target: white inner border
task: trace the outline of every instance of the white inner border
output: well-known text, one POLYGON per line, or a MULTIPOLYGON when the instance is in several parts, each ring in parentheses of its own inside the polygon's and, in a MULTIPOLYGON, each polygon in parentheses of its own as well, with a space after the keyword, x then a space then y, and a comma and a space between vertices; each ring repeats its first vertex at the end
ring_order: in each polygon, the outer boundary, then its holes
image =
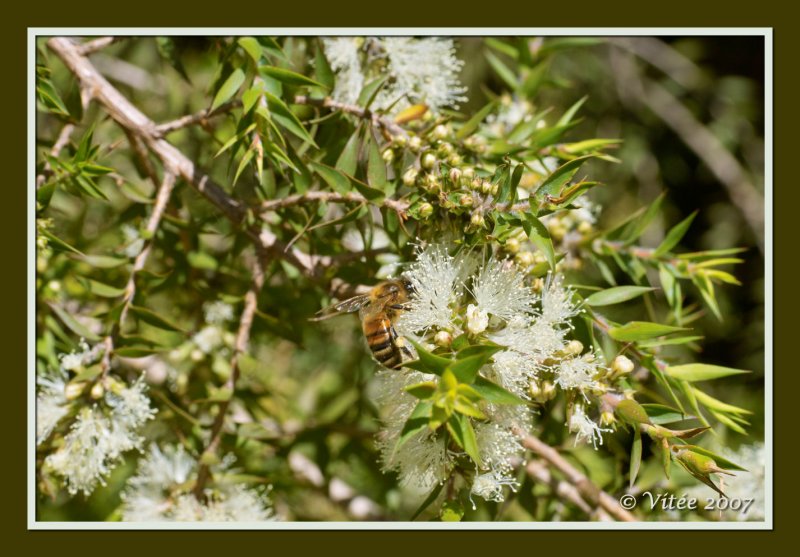
POLYGON ((28 356, 28 498, 27 521, 29 530, 394 530, 771 530, 773 526, 773 291, 773 32, 772 28, 563 28, 449 28, 426 28, 28 28, 28 142, 28 213, 27 248, 28 356), (453 523, 430 522, 296 522, 242 523, 137 523, 115 522, 45 522, 36 520, 35 467, 35 351, 36 339, 35 316, 35 234, 36 127, 35 70, 37 36, 105 36, 110 35, 143 36, 193 36, 267 35, 290 36, 379 35, 488 36, 763 36, 765 41, 764 108, 765 173, 764 177, 765 199, 765 428, 765 522, 639 522, 635 523, 567 522, 475 522, 453 523))

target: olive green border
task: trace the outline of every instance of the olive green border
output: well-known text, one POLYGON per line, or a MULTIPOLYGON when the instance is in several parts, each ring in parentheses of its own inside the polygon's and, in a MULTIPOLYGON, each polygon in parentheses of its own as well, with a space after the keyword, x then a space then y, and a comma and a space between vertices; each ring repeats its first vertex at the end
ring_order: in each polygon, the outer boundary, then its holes
POLYGON ((738 0, 714 5, 695 1, 647 2, 631 0, 613 3, 592 1, 454 3, 450 5, 431 2, 309 2, 187 3, 141 0, 129 3, 88 0, 81 2, 41 0, 5 11, 2 38, 5 48, 3 99, 7 142, 3 161, 9 170, 2 183, 6 204, 2 220, 6 249, 5 332, 3 344, 12 360, 3 364, 4 386, 3 408, 6 431, 2 463, 4 525, 4 546, 60 554, 191 553, 195 555, 313 553, 383 554, 395 548, 406 554, 424 549, 439 555, 478 551, 574 554, 581 552, 633 555, 660 553, 706 555, 736 549, 753 553, 765 550, 779 535, 788 539, 795 509, 789 494, 798 479, 780 473, 795 469, 787 463, 794 435, 782 440, 780 434, 794 426, 789 399, 797 385, 798 370, 789 361, 793 324, 788 320, 797 296, 789 288, 796 262, 796 233, 790 228, 799 196, 787 163, 775 168, 775 281, 776 319, 774 328, 775 364, 775 438, 777 442, 774 526, 773 532, 632 532, 614 531, 592 532, 429 532, 411 531, 389 532, 59 532, 27 531, 26 428, 26 390, 27 348, 26 327, 26 249, 25 236, 30 216, 26 214, 26 143, 15 136, 26 131, 27 82, 26 65, 27 27, 62 27, 327 26, 387 27, 393 26, 424 27, 512 26, 517 27, 773 27, 775 52, 775 161, 787 160, 797 122, 796 101, 789 102, 796 78, 797 31, 790 11, 738 0))

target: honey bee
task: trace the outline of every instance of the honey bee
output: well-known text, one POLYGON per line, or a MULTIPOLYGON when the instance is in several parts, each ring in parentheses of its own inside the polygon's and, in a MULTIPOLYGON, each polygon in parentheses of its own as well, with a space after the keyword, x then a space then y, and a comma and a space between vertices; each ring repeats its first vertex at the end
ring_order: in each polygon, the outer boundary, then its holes
POLYGON ((319 321, 345 313, 359 312, 365 338, 375 360, 386 368, 397 369, 403 365, 404 355, 413 360, 413 354, 395 329, 394 322, 401 312, 408 309, 408 302, 414 291, 413 285, 406 277, 379 283, 366 294, 356 296, 328 307, 318 312, 312 320, 319 321))

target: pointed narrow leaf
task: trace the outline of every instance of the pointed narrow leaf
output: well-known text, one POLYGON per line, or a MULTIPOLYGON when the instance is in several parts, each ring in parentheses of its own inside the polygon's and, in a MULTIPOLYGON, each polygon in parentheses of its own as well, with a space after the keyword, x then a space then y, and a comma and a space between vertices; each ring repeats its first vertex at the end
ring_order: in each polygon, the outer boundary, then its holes
POLYGON ((544 224, 536 217, 530 213, 525 213, 523 216, 522 225, 525 232, 530 240, 544 255, 549 265, 550 269, 555 269, 556 260, 554 246, 548 230, 544 224))
POLYGON ((373 133, 368 132, 369 144, 369 153, 367 169, 367 176, 369 185, 381 190, 386 186, 387 175, 386 168, 386 164, 381 155, 377 141, 373 133))
POLYGON ((486 105, 464 124, 455 134, 457 139, 462 140, 471 135, 494 108, 496 103, 493 101, 486 105))
POLYGON ((100 337, 89 330, 88 328, 78 321, 65 310, 58 306, 52 303, 48 303, 49 306, 64 324, 77 335, 84 338, 89 341, 96 342, 100 340, 100 337))
POLYGON ((611 328, 608 332, 609 336, 615 340, 622 342, 635 342, 673 333, 686 330, 685 328, 672 326, 649 322, 632 321, 622 326, 611 328))
POLYGON ((243 70, 237 67, 229 76, 217 92, 212 103, 210 111, 213 111, 232 98, 236 93, 244 82, 245 80, 245 74, 243 70))
POLYGON ((697 214, 697 210, 685 219, 673 227, 666 235, 663 241, 656 249, 653 254, 654 257, 659 257, 667 253, 677 245, 686 233, 697 214))
POLYGON ((328 88, 323 84, 298 73, 286 69, 273 66, 262 66, 258 68, 260 74, 267 75, 285 84, 298 87, 305 86, 319 87, 324 89, 328 88))
POLYGON ((299 138, 307 142, 316 148, 320 148, 316 144, 313 139, 297 117, 281 99, 268 91, 264 91, 265 96, 273 119, 281 126, 299 138))
POLYGON ((351 175, 355 175, 358 161, 358 156, 361 145, 361 138, 360 127, 358 127, 349 139, 341 153, 336 163, 335 167, 346 174, 351 175))
POLYGON ((162 316, 151 310, 139 306, 129 305, 129 311, 143 321, 158 328, 175 332, 186 332, 178 326, 162 316))
POLYGON ((351 189, 350 180, 343 174, 337 170, 321 163, 309 163, 309 167, 316 173, 337 193, 348 193, 351 189))
POLYGON ((524 405, 528 402, 500 386, 479 375, 471 386, 476 391, 487 401, 494 404, 505 405, 524 405))
POLYGON ((654 290, 652 287, 628 286, 621 286, 607 289, 591 295, 585 299, 586 304, 594 307, 612 305, 633 299, 647 292, 654 290))
POLYGON ((419 361, 423 370, 441 376, 447 368, 452 362, 450 359, 435 355, 429 352, 417 342, 409 339, 416 350, 419 358, 419 361))
POLYGON ((669 366, 666 370, 666 374, 676 379, 690 382, 710 380, 726 377, 734 375, 750 373, 749 371, 707 364, 696 363, 674 366, 669 366))

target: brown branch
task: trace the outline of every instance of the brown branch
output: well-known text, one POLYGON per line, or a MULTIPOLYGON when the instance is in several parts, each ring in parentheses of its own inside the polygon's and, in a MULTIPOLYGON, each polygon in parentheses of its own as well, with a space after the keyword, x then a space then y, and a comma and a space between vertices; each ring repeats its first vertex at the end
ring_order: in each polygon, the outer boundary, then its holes
POLYGON ((383 117, 367 109, 355 105, 351 105, 337 101, 329 97, 319 99, 313 98, 303 95, 299 95, 294 97, 294 104, 309 105, 347 113, 370 121, 375 125, 380 127, 390 134, 396 136, 406 136, 407 132, 399 125, 391 119, 387 117, 383 117))
POLYGON ((632 514, 620 506, 617 500, 594 484, 591 480, 571 464, 554 448, 526 432, 522 428, 515 426, 512 431, 521 438, 523 446, 544 460, 548 466, 560 472, 568 483, 575 487, 579 494, 588 504, 601 508, 612 517, 619 521, 633 522, 637 520, 632 514))
POLYGON ((87 56, 103 49, 114 43, 125 39, 128 37, 120 36, 109 36, 105 37, 102 37, 88 41, 77 46, 78 51, 82 56, 87 56))
POLYGON ((216 453, 221 442, 226 416, 240 373, 238 362, 240 355, 246 352, 254 316, 257 308, 257 297, 264 283, 263 253, 258 251, 253 267, 252 285, 245 296, 243 309, 235 342, 234 350, 230 365, 231 369, 229 377, 223 387, 229 396, 219 404, 218 412, 211 429, 210 440, 200 458, 200 465, 196 482, 193 491, 196 498, 202 502, 205 497, 204 491, 207 483, 211 478, 211 470, 208 462, 216 453))
POLYGON ((565 481, 557 479, 550 471, 545 463, 540 460, 533 460, 526 465, 526 471, 529 476, 540 483, 548 485, 555 494, 561 499, 572 504, 591 517, 596 517, 602 521, 611 521, 613 520, 607 512, 601 508, 593 508, 582 498, 580 493, 575 486, 565 481))
MULTIPOLYGON (((297 194, 288 196, 284 198, 265 201, 261 203, 260 210, 264 212, 274 211, 292 206, 315 202, 340 203, 367 203, 370 201, 357 192, 350 192, 343 194, 335 192, 323 191, 311 191, 304 194, 297 194)), ((390 209, 403 216, 410 205, 406 202, 390 199, 386 198, 379 204, 390 209)))
POLYGON ((173 132, 189 126, 200 124, 205 125, 207 119, 215 116, 224 114, 232 110, 241 106, 241 100, 235 99, 222 104, 214 110, 208 109, 204 109, 196 113, 184 116, 176 119, 156 126, 156 136, 163 137, 173 132))
POLYGON ((48 46, 79 80, 83 91, 102 105, 108 114, 121 126, 142 140, 149 150, 157 156, 167 170, 185 180, 237 226, 243 227, 250 238, 256 243, 257 247, 285 260, 297 268, 306 276, 316 279, 320 267, 328 264, 328 258, 311 256, 293 248, 289 248, 271 232, 253 224, 245 226, 248 209, 239 201, 230 196, 206 174, 202 173, 188 157, 158 134, 158 126, 138 109, 103 77, 86 57, 81 55, 77 46, 69 38, 55 37, 47 41, 48 46))
POLYGON ((687 89, 692 89, 698 86, 703 80, 702 71, 696 64, 660 39, 652 37, 620 37, 608 39, 610 42, 627 50, 648 63, 662 71, 677 83, 687 89))
MULTIPOLYGON (((71 135, 75 128, 75 124, 68 123, 63 126, 60 132, 50 151, 50 155, 53 157, 58 157, 60 153, 69 141, 71 135)), ((37 175, 36 182, 37 189, 44 184, 48 177, 52 175, 52 169, 49 161, 45 160, 42 173, 37 175)))

